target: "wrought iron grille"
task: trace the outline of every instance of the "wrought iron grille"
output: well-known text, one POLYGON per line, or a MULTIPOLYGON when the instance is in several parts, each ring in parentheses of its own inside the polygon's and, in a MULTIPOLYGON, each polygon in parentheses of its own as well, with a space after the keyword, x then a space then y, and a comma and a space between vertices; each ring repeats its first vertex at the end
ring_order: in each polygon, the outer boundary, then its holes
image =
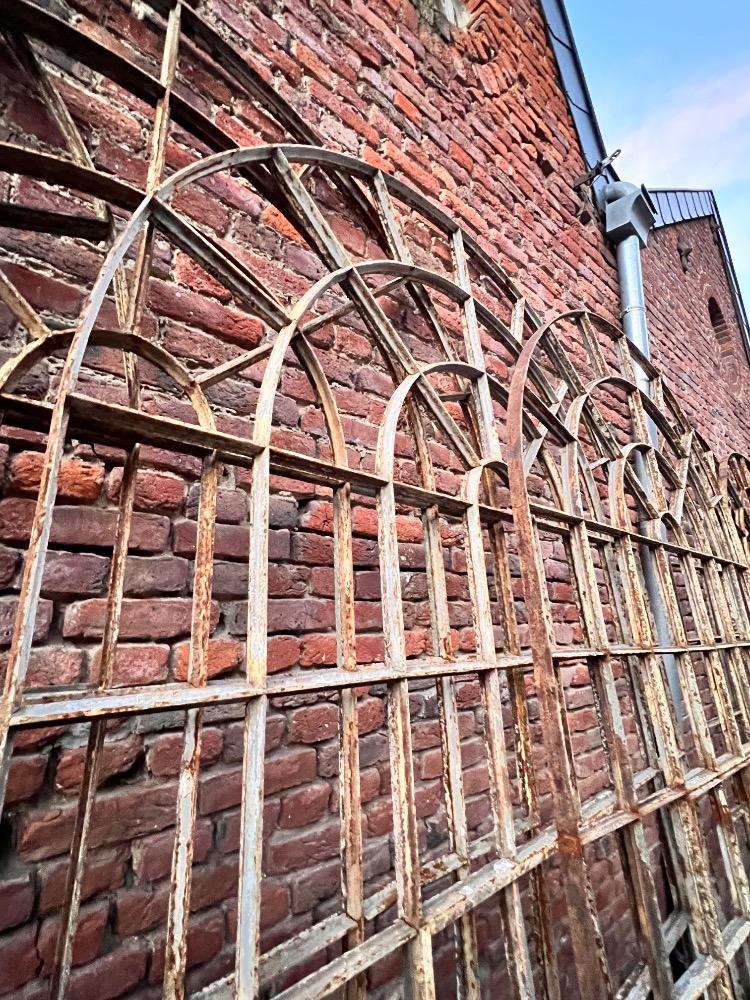
POLYGON ((44 459, 24 566, 0 716, 4 783, 17 734, 39 727, 85 722, 89 732, 49 991, 55 999, 68 994, 87 851, 95 830, 108 724, 168 709, 186 712, 175 805, 175 839, 164 950, 163 996, 185 995, 202 732, 208 712, 224 704, 243 708, 244 730, 235 971, 202 992, 202 996, 365 997, 372 968, 398 951, 406 955, 400 992, 418 998, 492 995, 475 917, 490 902, 498 907, 510 996, 735 997, 747 995, 750 898, 747 881, 750 599, 748 580, 746 460, 733 455, 721 469, 656 371, 610 324, 585 310, 568 312, 543 325, 508 276, 458 223, 415 191, 371 164, 320 147, 313 132, 234 52, 215 25, 184 3, 143 4, 146 20, 163 40, 162 68, 154 75, 89 24, 62 19, 24 0, 7 0, 2 16, 9 47, 34 77, 68 145, 63 154, 2 142, 3 169, 75 192, 92 211, 28 208, 11 199, 1 208, 3 222, 23 230, 105 241, 109 249, 75 327, 56 331, 5 276, 0 295, 26 336, 0 371, 0 401, 6 426, 43 435, 44 459), (260 954, 264 753, 268 700, 326 693, 338 704, 342 906, 317 923, 260 954), (125 450, 96 684, 38 691, 26 685, 65 448, 73 441, 125 450), (134 688, 114 683, 138 475, 147 448, 201 460, 187 678, 134 688), (330 491, 334 542, 336 665, 268 673, 269 507, 275 476, 330 491), (143 327, 151 276, 166 245, 195 263, 264 326, 262 343, 214 363, 179 358, 143 327), (285 300, 271 290, 263 274, 179 210, 185 192, 233 177, 279 215, 316 255, 321 274, 285 300), (153 110, 146 190, 97 170, 58 90, 59 51, 88 69, 87 86, 106 78, 153 110), (246 657, 241 678, 208 678, 218 488, 223 467, 250 471, 246 657), (351 452, 320 330, 355 317, 392 382, 370 468, 351 452), (375 685, 386 687, 395 880, 369 893, 364 869, 358 691, 375 685), (244 89, 295 141, 241 148, 197 107, 178 72, 183 49, 244 89), (416 683, 434 685, 440 708, 440 741, 448 849, 426 860, 418 823, 410 699, 416 683), (352 506, 359 497, 376 501, 384 657, 364 665, 357 653, 352 506), (322 413, 328 443, 317 455, 303 454, 274 441, 274 406, 281 377, 290 364, 307 375, 322 413), (467 818, 458 690, 473 678, 480 692, 489 778, 488 831, 473 837, 467 818), (405 509, 420 513, 432 647, 415 655, 407 648, 399 519, 405 509), (635 954, 624 979, 600 925, 596 863, 609 852, 619 867, 635 954), (464 545, 473 634, 459 645, 446 580, 444 545, 452 530, 464 545), (255 366, 261 366, 250 429, 237 433, 221 408, 222 389, 255 366), (119 356, 128 403, 98 397, 81 378, 93 351, 119 356), (164 170, 171 126, 190 133, 209 149, 172 173, 164 170), (584 740, 570 726, 572 673, 595 708, 584 740), (455 985, 434 976, 434 942, 447 932, 455 944, 455 985), (332 220, 344 217, 372 235, 358 259, 345 249, 332 220), (144 405, 144 387, 170 382, 181 418, 144 405), (591 787, 577 765, 594 750, 602 754, 601 783, 591 787), (289 966, 323 955, 315 968, 297 982, 279 986, 289 966), (46 365, 56 374, 50 395, 35 393, 29 376, 46 365), (559 602, 552 565, 565 565, 569 599, 559 602), (651 397, 637 389, 636 365, 651 378, 651 397), (660 595, 661 613, 645 598, 647 575, 660 595), (113 303, 115 324, 101 320, 113 303), (436 442, 451 455, 436 461, 436 442), (407 464, 400 435, 410 438, 407 464))

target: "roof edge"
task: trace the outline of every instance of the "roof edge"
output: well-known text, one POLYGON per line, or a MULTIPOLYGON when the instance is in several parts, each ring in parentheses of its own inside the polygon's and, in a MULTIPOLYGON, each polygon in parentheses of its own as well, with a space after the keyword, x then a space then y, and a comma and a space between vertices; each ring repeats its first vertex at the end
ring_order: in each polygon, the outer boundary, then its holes
MULTIPOLYGON (((556 59, 560 79, 579 139, 581 150, 587 165, 590 169, 606 158, 606 150, 565 6, 564 0, 539 0, 550 44, 556 59)), ((749 364, 750 360, 750 325, 715 195, 712 190, 676 189, 648 189, 658 209, 656 228, 707 217, 714 219, 722 261, 749 364)), ((611 166, 605 168, 603 176, 606 181, 615 181, 620 178, 611 166)), ((599 179, 597 188, 603 183, 599 179)))

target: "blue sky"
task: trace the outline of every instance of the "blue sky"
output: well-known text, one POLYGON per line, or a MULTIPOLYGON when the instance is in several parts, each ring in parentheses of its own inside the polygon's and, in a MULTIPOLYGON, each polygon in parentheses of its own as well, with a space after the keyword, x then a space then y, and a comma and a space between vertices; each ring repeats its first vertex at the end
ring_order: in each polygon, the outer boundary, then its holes
POLYGON ((650 0, 632 0, 626 5, 602 4, 600 0, 566 0, 566 6, 607 151, 623 148, 615 165, 621 178, 653 187, 713 188, 716 195, 746 307, 750 309, 750 4, 745 0, 650 0))

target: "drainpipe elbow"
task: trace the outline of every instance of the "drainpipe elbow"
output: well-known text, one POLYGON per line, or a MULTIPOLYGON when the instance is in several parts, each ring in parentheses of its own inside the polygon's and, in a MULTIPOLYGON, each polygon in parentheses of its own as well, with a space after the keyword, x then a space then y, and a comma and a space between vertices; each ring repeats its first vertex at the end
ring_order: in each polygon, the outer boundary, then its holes
POLYGON ((637 236, 641 248, 646 248, 649 232, 653 225, 656 217, 656 209, 645 186, 637 186, 628 182, 619 181, 608 184, 603 190, 602 197, 605 219, 605 230, 607 238, 615 245, 632 236, 637 236))

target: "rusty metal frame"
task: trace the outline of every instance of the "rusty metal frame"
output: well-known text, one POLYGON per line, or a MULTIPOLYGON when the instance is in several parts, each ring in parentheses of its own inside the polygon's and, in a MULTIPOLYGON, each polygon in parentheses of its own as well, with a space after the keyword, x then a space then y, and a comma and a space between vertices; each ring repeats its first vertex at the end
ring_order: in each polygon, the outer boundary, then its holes
POLYGON ((99 223, 11 206, 5 224, 109 240, 109 253, 75 329, 55 333, 9 281, 0 282, 0 298, 29 333, 29 344, 0 369, 0 405, 6 420, 47 433, 46 453, 0 711, 0 789, 4 789, 16 731, 75 720, 91 723, 51 989, 54 1000, 67 995, 80 894, 107 719, 166 709, 185 709, 163 991, 164 998, 183 998, 202 722, 207 707, 228 702, 245 706, 245 735, 236 970, 202 996, 256 998, 291 963, 337 943, 341 954, 275 996, 320 999, 344 988, 349 1000, 366 995, 368 969, 397 949, 405 949, 408 989, 415 1000, 436 997, 431 939, 449 926, 455 931, 459 996, 474 1000, 482 995, 474 913, 489 898, 499 903, 509 975, 515 1000, 560 996, 546 876, 548 864, 561 868, 578 987, 582 997, 743 997, 736 960, 749 957, 750 887, 737 829, 750 837, 750 705, 747 664, 750 635, 747 529, 748 462, 734 455, 720 468, 653 367, 607 322, 585 311, 564 314, 543 326, 513 283, 471 236, 420 194, 366 162, 321 148, 311 130, 233 51, 216 28, 186 3, 150 0, 150 16, 165 29, 161 75, 154 78, 84 29, 24 0, 7 0, 2 23, 20 60, 35 70, 70 149, 65 157, 0 143, 4 168, 95 196, 99 223), (265 716, 271 696, 335 690, 339 693, 343 910, 265 954, 258 955, 265 716), (24 686, 63 449, 68 439, 127 446, 97 690, 35 693, 24 686), (140 447, 149 443, 203 459, 188 680, 146 688, 114 688, 112 680, 140 447), (269 486, 274 472, 334 490, 337 668, 266 676, 269 486), (271 334, 264 346, 197 376, 139 331, 156 233, 193 257, 265 323, 271 334), (174 196, 189 185, 229 169, 238 172, 304 236, 328 270, 291 308, 274 297, 255 275, 171 207, 174 196), (59 47, 155 107, 146 191, 96 171, 33 42, 59 47), (222 462, 252 469, 248 655, 242 680, 208 681, 207 662, 218 469, 222 462), (350 467, 336 400, 308 335, 348 310, 359 313, 397 385, 382 422, 373 473, 350 467), (394 816, 395 881, 372 897, 364 891, 356 688, 386 683, 394 816), (293 141, 243 150, 173 89, 181 44, 198 46, 278 119, 293 141), (409 681, 434 678, 440 703, 445 787, 449 801, 450 853, 432 863, 420 865, 409 711, 409 681), (613 838, 626 875, 643 961, 625 984, 613 983, 585 852, 604 838, 613 838), (356 664, 351 503, 357 493, 377 499, 385 659, 366 668, 356 664), (455 683, 469 674, 480 677, 494 829, 479 841, 469 841, 462 781, 455 683), (331 441, 330 462, 285 451, 271 444, 273 403, 289 347, 315 387, 331 441), (611 791, 582 803, 567 728, 561 666, 583 662, 591 675, 611 791), (434 649, 421 659, 406 658, 396 516, 399 503, 422 511, 434 649), (457 657, 451 644, 440 528, 441 515, 463 520, 477 654, 457 657), (351 261, 305 182, 312 171, 326 176, 377 231, 388 258, 351 261), (582 622, 583 645, 556 645, 540 538, 548 532, 563 540, 582 622), (267 361, 250 437, 218 431, 204 390, 259 361, 267 361), (129 393, 128 406, 96 401, 76 391, 87 348, 97 344, 122 351, 129 393), (380 301, 402 287, 428 322, 445 357, 433 365, 419 365, 380 301), (138 361, 147 361, 175 380, 196 413, 192 424, 152 415, 140 409, 138 361), (437 273, 412 263, 401 217, 411 214, 429 222, 450 248, 451 274, 437 273), (530 673, 539 702, 545 751, 552 766, 553 820, 541 821, 524 677, 530 673), (448 439, 464 469, 464 489, 458 497, 438 491, 427 439, 429 421, 448 439), (734 906, 730 921, 722 927, 699 807, 709 801, 734 906), (633 773, 615 674, 625 664, 649 758, 645 771, 633 773), (60 349, 66 356, 53 405, 14 392, 21 375, 60 349), (653 554, 673 644, 659 646, 644 599, 639 568, 643 547, 653 554), (165 146, 172 121, 217 151, 163 180, 165 146), (664 922, 645 828, 658 820, 679 903, 664 922), (687 767, 661 659, 675 655, 699 765, 687 767), (502 711, 501 676, 508 678, 525 820, 514 815, 502 711), (422 485, 399 482, 394 465, 395 436, 403 412, 414 440, 422 485), (520 560, 530 648, 521 646, 508 552, 512 535, 520 560), (622 395, 632 430, 625 444, 611 429, 598 404, 608 389, 622 395), (490 375, 481 337, 488 332, 515 362, 508 386, 490 375), (690 657, 702 656, 725 749, 718 751, 690 657), (464 348, 458 357, 433 300, 436 292, 461 312, 464 348), (603 572, 615 597, 617 641, 609 635, 598 580, 603 572), (114 286, 120 329, 99 329, 98 311, 114 286), (669 956, 681 938, 689 940, 690 961, 675 979, 669 956), (460 412, 433 385, 440 374, 455 378, 460 412), (485 304, 484 280, 497 289, 507 312, 503 320, 485 304), (492 618, 488 563, 504 619, 499 639, 492 618), (333 288, 347 296, 347 305, 326 314, 320 304, 333 288), (654 389, 650 399, 638 389, 633 365, 646 367, 654 389), (369 936, 366 926, 395 903, 395 919, 369 936), (688 611, 675 593, 675 564, 686 586, 688 611), (111 207, 132 213, 117 237, 111 207), (451 884, 425 898, 424 888, 448 874, 451 884), (535 494, 533 473, 545 480, 552 500, 535 494), (694 620, 699 642, 688 642, 684 614, 694 620), (571 327, 586 364, 569 354, 571 327), (136 262, 128 282, 122 262, 132 249, 136 262), (521 887, 528 880, 532 906, 524 908, 521 887), (648 482, 633 467, 640 454, 648 482), (533 934, 538 976, 528 946, 533 934))

